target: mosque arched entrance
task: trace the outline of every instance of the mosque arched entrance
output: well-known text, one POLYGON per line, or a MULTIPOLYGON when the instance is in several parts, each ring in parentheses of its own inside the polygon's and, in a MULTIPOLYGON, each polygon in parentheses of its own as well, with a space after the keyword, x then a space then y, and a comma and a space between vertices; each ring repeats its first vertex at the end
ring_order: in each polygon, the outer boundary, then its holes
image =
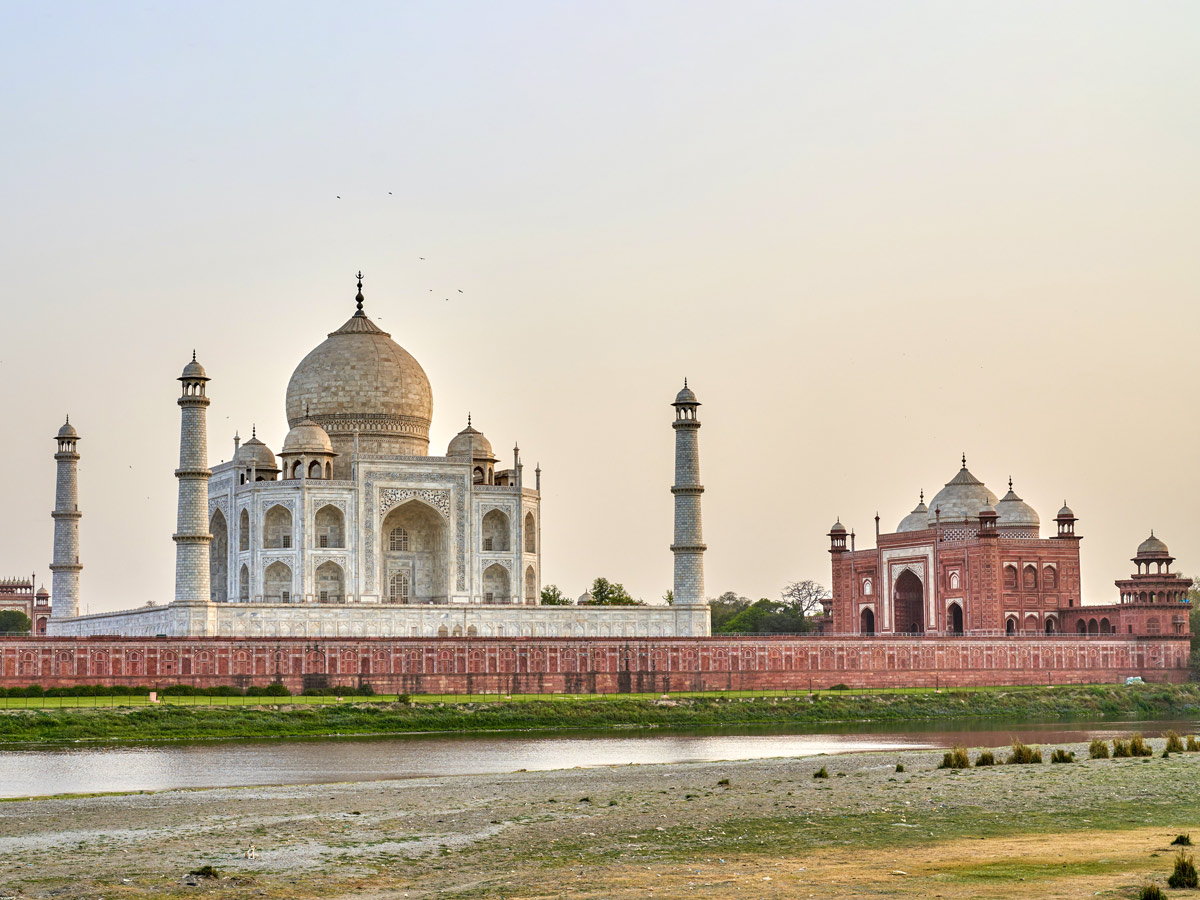
POLYGON ((860 619, 860 633, 864 635, 875 635, 875 618, 873 610, 869 608, 865 608, 861 610, 860 619))
POLYGON ((408 600, 392 602, 429 603, 444 603, 448 601, 449 567, 449 541, 447 524, 440 514, 430 506, 418 500, 413 499, 391 510, 382 525, 380 556, 382 567, 379 581, 385 587, 391 584, 395 575, 407 575, 409 591, 408 600))
POLYGON ((911 569, 906 569, 895 582, 893 607, 895 618, 894 632, 899 633, 923 633, 925 629, 924 602, 924 588, 921 580, 911 569))
POLYGON ((949 608, 949 623, 950 633, 956 635, 962 635, 964 632, 963 611, 961 606, 957 603, 952 603, 949 608))

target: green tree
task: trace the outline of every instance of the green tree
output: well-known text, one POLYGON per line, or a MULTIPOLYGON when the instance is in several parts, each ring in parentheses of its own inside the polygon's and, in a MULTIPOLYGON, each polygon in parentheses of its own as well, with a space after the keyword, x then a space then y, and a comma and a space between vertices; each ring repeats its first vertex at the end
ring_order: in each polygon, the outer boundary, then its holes
POLYGON ((554 584, 548 584, 542 588, 540 600, 541 605, 547 605, 558 606, 571 605, 572 601, 554 584))
POLYGON ((663 599, 667 605, 673 605, 674 599, 673 589, 668 589, 663 596, 662 600, 663 599))
POLYGON ((710 613, 711 626, 714 633, 726 633, 726 626, 732 619, 751 605, 749 598, 738 595, 734 592, 728 591, 716 598, 710 598, 708 602, 710 613))
POLYGON ((30 633, 32 629, 32 623, 29 617, 19 610, 0 610, 0 634, 15 634, 30 633))
POLYGON ((586 605, 623 606, 640 606, 645 605, 643 601, 634 599, 620 583, 613 583, 602 577, 597 577, 594 581, 590 590, 592 598, 586 605))
POLYGON ((1190 661, 1194 676, 1200 677, 1200 577, 1196 577, 1188 594, 1188 600, 1191 605, 1189 616, 1189 625, 1192 635, 1190 661))
POLYGON ((749 605, 723 624, 721 633, 796 633, 811 630, 812 626, 797 606, 783 602, 763 598, 749 605))

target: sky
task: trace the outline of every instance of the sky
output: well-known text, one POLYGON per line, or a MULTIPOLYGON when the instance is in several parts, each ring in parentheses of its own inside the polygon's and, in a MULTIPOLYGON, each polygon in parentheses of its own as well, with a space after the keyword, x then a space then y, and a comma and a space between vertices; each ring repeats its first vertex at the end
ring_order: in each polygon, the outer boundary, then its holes
POLYGON ((1084 602, 1114 602, 1137 545, 1154 528, 1187 573, 1200 573, 1197 383, 1199 378, 1200 6, 1193 3, 606 2, 602 3, 9 3, 0 4, 0 286, 0 405, 8 454, 0 530, 0 575, 50 578, 55 432, 68 412, 80 440, 82 608, 92 612, 170 601, 173 589, 179 373, 194 348, 210 376, 210 462, 230 459, 235 429, 279 448, 285 434, 284 391, 294 366, 353 312, 354 272, 363 270, 368 313, 423 364, 435 393, 431 451, 440 454, 469 414, 506 460, 514 443, 543 470, 543 580, 576 597, 599 575, 655 601, 671 586, 673 399, 685 376, 699 397, 708 592, 775 598, 789 580, 829 581, 828 528, 838 517, 871 547, 877 510, 885 532, 957 473, 960 458, 1000 496, 1008 480, 1040 512, 1045 536, 1064 498, 1080 518, 1084 602))

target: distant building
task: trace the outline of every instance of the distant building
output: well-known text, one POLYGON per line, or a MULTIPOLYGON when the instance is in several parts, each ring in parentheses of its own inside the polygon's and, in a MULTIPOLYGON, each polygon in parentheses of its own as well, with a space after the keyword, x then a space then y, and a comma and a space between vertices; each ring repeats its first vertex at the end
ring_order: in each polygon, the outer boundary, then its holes
POLYGON ((0 610, 18 610, 31 620, 33 634, 45 635, 51 612, 50 603, 50 595, 43 586, 35 592, 33 578, 9 578, 0 580, 0 610))
POLYGON ((841 634, 1053 634, 1065 631, 1086 634, 1187 634, 1187 578, 1170 572, 1171 558, 1165 545, 1153 536, 1141 545, 1134 560, 1139 573, 1117 583, 1122 603, 1112 606, 1082 606, 1077 518, 1065 503, 1055 517, 1056 534, 1041 538, 1039 514, 1016 494, 1010 478, 1008 494, 999 499, 967 469, 965 456, 960 470, 927 505, 922 499, 891 533, 877 534, 875 549, 855 550, 853 538, 839 520, 830 530, 832 565, 832 620, 823 631, 841 634))

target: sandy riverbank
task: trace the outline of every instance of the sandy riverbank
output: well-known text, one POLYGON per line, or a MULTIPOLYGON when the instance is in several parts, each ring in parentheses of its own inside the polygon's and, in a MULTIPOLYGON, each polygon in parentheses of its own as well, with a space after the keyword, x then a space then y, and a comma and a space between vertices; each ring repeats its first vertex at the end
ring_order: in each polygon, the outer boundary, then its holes
POLYGON ((1177 832, 1194 830, 1200 844, 1200 753, 1166 759, 1085 761, 1065 765, 1011 766, 954 773, 935 769, 941 753, 905 752, 816 758, 620 767, 331 785, 179 791, 137 795, 44 799, 0 804, 0 896, 25 898, 286 897, 706 897, 1030 897, 1126 896, 1148 876, 1169 872, 1169 842, 1177 832), (186 885, 185 873, 208 863, 222 876, 186 885), (829 780, 811 777, 824 764, 829 780), (253 843, 258 859, 243 856, 253 843))

